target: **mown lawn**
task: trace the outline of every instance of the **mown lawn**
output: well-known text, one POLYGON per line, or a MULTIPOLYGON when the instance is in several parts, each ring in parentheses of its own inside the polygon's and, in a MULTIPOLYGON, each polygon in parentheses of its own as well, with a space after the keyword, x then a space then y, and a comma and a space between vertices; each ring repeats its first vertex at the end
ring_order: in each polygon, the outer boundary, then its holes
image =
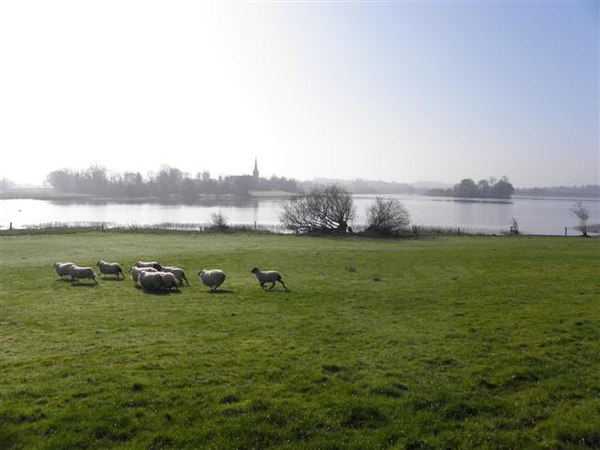
POLYGON ((0 342, 0 448, 66 449, 79 448, 315 448, 404 448, 408 449, 449 448, 600 448, 600 239, 525 237, 450 237, 409 240, 342 239, 252 234, 230 234, 81 232, 83 233, 0 236, 0 342), (154 296, 135 288, 131 281, 100 280, 97 286, 60 281, 51 267, 58 260, 92 266, 99 259, 118 262, 128 267, 139 258, 185 267, 192 286, 175 293, 154 296), (262 291, 250 271, 254 267, 280 270, 290 291, 262 291), (229 274, 221 293, 210 294, 194 276, 201 268, 218 268, 229 274))

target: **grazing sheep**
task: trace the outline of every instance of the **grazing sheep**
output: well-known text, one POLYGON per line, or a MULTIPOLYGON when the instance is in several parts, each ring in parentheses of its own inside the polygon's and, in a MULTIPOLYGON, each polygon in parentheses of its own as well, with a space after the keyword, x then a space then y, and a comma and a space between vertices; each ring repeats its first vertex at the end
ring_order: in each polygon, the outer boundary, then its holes
POLYGON ((250 273, 254 273, 260 285, 264 290, 265 286, 265 283, 270 281, 271 285, 268 290, 270 290, 275 286, 275 282, 281 283, 285 290, 288 291, 287 287, 285 285, 279 272, 275 271, 268 271, 262 272, 257 268, 253 268, 250 273))
POLYGON ((199 278, 202 283, 203 284, 208 287, 214 292, 225 280, 226 276, 222 270, 218 269, 213 269, 211 270, 203 270, 198 273, 199 278))
POLYGON ((183 284, 184 279, 188 286, 190 286, 189 282, 186 277, 185 274, 184 270, 180 268, 171 266, 163 266, 162 269, 163 272, 167 272, 171 273, 176 277, 180 284, 183 284))
POLYGON ((69 272, 72 282, 77 281, 80 279, 92 279, 97 285, 96 275, 92 267, 81 267, 74 265, 70 268, 69 272))
POLYGON ((58 262, 54 263, 54 268, 57 274, 62 278, 62 277, 70 275, 70 268, 74 266, 75 266, 75 264, 71 262, 62 263, 58 262))
POLYGON ((153 262, 137 261, 134 265, 134 266, 139 267, 150 267, 154 268, 159 271, 163 270, 162 269, 162 266, 157 262, 153 262))
POLYGON ((173 273, 169 272, 158 272, 159 275, 160 273, 162 284, 162 288, 167 290, 171 290, 173 288, 179 290, 179 282, 177 278, 173 273))
POLYGON ((157 272, 156 268, 150 267, 137 267, 133 266, 130 270, 132 280, 137 284, 138 284, 139 277, 141 272, 157 272))
POLYGON ((157 291, 161 289, 163 285, 162 277, 160 272, 141 271, 139 275, 138 283, 144 290, 149 291, 157 291))
POLYGON ((118 278, 122 277, 125 278, 122 267, 117 263, 107 263, 103 260, 99 260, 96 265, 100 268, 100 274, 109 275, 117 275, 118 278))

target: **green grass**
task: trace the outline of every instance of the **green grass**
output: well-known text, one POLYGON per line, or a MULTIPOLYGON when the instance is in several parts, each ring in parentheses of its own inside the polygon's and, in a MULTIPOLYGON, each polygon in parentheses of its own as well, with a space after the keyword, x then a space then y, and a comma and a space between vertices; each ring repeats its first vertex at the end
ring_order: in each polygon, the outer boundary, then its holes
POLYGON ((80 232, 67 234, 0 235, 1 319, 0 448, 66 449, 81 448, 315 448, 404 448, 409 449, 452 448, 600 448, 600 239, 524 237, 451 237, 411 240, 341 239, 255 234, 231 234, 80 232), (52 268, 53 262, 70 260, 82 265, 92 265, 99 259, 130 265, 140 258, 186 267, 192 286, 168 295, 145 294, 127 281, 99 280, 98 287, 59 281, 52 268), (261 290, 250 272, 253 266, 281 271, 291 292, 261 290), (210 294, 194 276, 199 269, 219 267, 228 274, 222 293, 210 294))

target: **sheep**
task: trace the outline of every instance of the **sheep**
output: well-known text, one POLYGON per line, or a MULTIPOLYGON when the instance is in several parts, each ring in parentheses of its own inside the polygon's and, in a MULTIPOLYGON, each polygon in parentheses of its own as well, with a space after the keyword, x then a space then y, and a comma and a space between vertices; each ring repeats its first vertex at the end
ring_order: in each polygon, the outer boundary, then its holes
POLYGON ((162 269, 162 266, 157 262, 153 262, 137 261, 134 265, 134 266, 139 267, 152 267, 159 271, 163 270, 162 269))
POLYGON ((72 282, 78 281, 80 279, 85 278, 92 279, 96 285, 98 283, 96 279, 96 275, 92 267, 81 267, 74 265, 70 267, 69 273, 71 277, 72 282))
POLYGON ((259 282, 261 288, 265 289, 265 283, 270 281, 271 285, 268 289, 269 291, 275 286, 275 282, 281 283, 285 290, 288 291, 287 287, 285 285, 279 272, 275 271, 268 271, 262 272, 256 267, 251 270, 251 273, 254 273, 256 277, 259 282))
POLYGON ((205 269, 198 272, 198 276, 200 280, 203 284, 211 289, 211 291, 215 291, 225 280, 226 276, 222 270, 218 269, 207 270, 205 269))
POLYGON ((118 278, 122 277, 125 278, 122 267, 117 263, 107 263, 103 260, 99 260, 96 265, 99 267, 100 271, 99 276, 100 274, 109 275, 117 275, 118 278))
POLYGON ((163 285, 163 281, 160 272, 141 271, 139 274, 138 284, 145 290, 148 291, 156 291, 161 289, 163 285))
POLYGON ((185 274, 184 270, 180 268, 171 266, 163 266, 162 269, 163 272, 167 272, 172 273, 176 277, 180 284, 183 284, 184 279, 188 286, 190 286, 189 282, 186 277, 185 274))
POLYGON ((178 290, 179 290, 179 282, 177 278, 173 273, 169 272, 158 272, 158 274, 160 274, 162 284, 161 287, 167 290, 174 288, 178 290))
POLYGON ((54 268, 57 274, 62 278, 62 277, 70 275, 70 268, 74 266, 75 266, 75 264, 71 262, 62 263, 58 262, 54 263, 54 268))
POLYGON ((140 273, 145 271, 146 272, 158 272, 155 268, 151 267, 137 267, 133 266, 130 270, 132 280, 137 284, 138 284, 140 273))

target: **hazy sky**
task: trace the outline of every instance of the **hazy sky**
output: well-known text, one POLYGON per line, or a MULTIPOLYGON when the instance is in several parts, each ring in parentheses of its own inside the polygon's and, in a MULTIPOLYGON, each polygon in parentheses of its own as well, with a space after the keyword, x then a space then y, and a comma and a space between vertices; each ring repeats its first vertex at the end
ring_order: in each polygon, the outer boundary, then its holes
POLYGON ((194 1, 6 1, 0 2, 0 175, 19 182, 41 182, 50 171, 66 167, 84 169, 96 163, 112 171, 156 171, 165 164, 193 174, 208 169, 212 176, 250 173, 256 156, 262 176, 361 178, 405 182, 432 180, 454 183, 465 177, 476 179, 506 175, 516 187, 592 184, 600 183, 599 102, 599 3, 595 1, 368 2, 206 3, 194 1))

